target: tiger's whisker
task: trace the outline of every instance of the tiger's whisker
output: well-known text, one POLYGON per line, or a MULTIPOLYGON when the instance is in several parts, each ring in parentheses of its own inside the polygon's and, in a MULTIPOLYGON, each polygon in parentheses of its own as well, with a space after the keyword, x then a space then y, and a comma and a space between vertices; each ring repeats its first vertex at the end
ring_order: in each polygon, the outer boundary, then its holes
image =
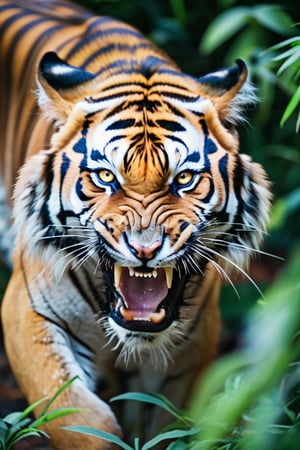
POLYGON ((88 248, 85 250, 86 254, 84 257, 84 251, 77 257, 78 261, 73 264, 72 264, 71 268, 74 270, 78 270, 87 260, 93 256, 96 252, 95 248, 88 248))
POLYGON ((215 260, 211 258, 202 251, 196 246, 192 244, 191 248, 192 247, 196 254, 203 258, 212 264, 216 269, 219 274, 230 284, 234 291, 239 300, 240 296, 238 291, 236 287, 230 277, 222 267, 215 260))
POLYGON ((91 233, 90 235, 84 234, 65 234, 50 236, 46 236, 39 238, 39 241, 48 240, 54 240, 58 238, 64 239, 73 238, 92 238, 96 235, 91 233))
POLYGON ((206 251, 220 258, 228 263, 244 276, 247 278, 256 289, 263 298, 264 298, 264 294, 263 293, 259 287, 246 271, 240 267, 233 261, 228 258, 222 254, 218 252, 210 247, 204 246, 206 251))
POLYGON ((89 238, 84 241, 78 242, 68 246, 61 248, 54 253, 50 259, 50 260, 44 269, 48 268, 52 261, 56 259, 58 257, 57 261, 56 262, 56 266, 51 270, 55 270, 57 265, 57 267, 61 265, 64 260, 69 258, 73 255, 76 255, 66 262, 61 270, 61 276, 63 275, 65 271, 67 266, 72 263, 73 260, 78 258, 78 255, 81 255, 80 251, 80 247, 81 248, 87 247, 82 251, 86 251, 85 252, 90 248, 91 248, 91 244, 93 243, 93 239, 89 238), (62 252, 63 256, 59 256, 62 252), (71 251, 69 250, 74 249, 71 251))
POLYGON ((284 258, 280 257, 280 256, 269 253, 253 247, 250 247, 246 245, 236 242, 225 241, 225 240, 204 237, 203 237, 201 233, 201 240, 214 242, 212 243, 225 247, 229 245, 234 247, 245 251, 249 251, 262 255, 271 257, 280 260, 284 260, 284 258))

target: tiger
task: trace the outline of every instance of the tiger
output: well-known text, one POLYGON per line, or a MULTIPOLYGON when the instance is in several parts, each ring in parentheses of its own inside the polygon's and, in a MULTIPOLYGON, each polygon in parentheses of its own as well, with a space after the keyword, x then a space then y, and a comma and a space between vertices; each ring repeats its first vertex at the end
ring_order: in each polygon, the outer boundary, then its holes
MULTIPOLYGON (((218 355, 221 325, 219 298, 222 279, 230 281, 231 270, 246 272, 250 256, 259 251, 268 224, 271 199, 270 183, 262 166, 240 151, 238 124, 246 121, 244 111, 255 102, 255 89, 249 79, 246 63, 239 59, 230 67, 209 71, 198 77, 184 73, 168 55, 133 27, 113 18, 98 16, 81 6, 62 0, 0 0, 1 103, 0 108, 1 178, 8 206, 12 208, 13 252, 12 274, 3 301, 1 310, 5 349, 15 378, 29 403, 51 396, 69 380, 76 379, 53 403, 52 408, 68 407, 84 409, 44 425, 54 449, 112 449, 107 441, 62 430, 62 426, 85 425, 120 436, 133 436, 135 423, 143 440, 168 421, 157 408, 142 408, 134 414, 132 405, 114 408, 107 403, 112 395, 133 390, 160 393, 181 408, 189 404, 196 381, 218 355)), ((35 415, 41 412, 43 405, 37 405, 35 415)))

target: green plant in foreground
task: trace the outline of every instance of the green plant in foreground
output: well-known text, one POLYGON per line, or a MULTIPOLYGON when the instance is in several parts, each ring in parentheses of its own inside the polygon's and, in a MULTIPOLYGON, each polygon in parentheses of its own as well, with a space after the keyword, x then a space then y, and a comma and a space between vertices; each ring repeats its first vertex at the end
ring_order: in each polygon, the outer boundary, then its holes
POLYGON ((155 393, 151 394, 147 394, 136 392, 130 392, 112 398, 111 401, 125 400, 145 402, 159 407, 165 410, 173 416, 176 420, 176 429, 169 429, 160 433, 152 439, 141 445, 139 436, 135 438, 133 446, 129 445, 120 439, 119 437, 107 432, 89 427, 81 426, 72 426, 62 427, 66 430, 85 434, 108 441, 117 445, 124 450, 148 450, 165 441, 169 440, 173 441, 166 447, 166 450, 182 450, 187 449, 188 443, 186 439, 197 434, 199 430, 194 424, 191 418, 189 418, 185 412, 175 407, 168 399, 161 395, 155 393))
POLYGON ((0 450, 9 450, 13 449, 14 445, 21 440, 30 437, 40 437, 42 436, 50 438, 45 431, 38 429, 46 423, 69 414, 82 411, 82 409, 74 408, 60 408, 48 411, 50 407, 59 395, 69 387, 77 377, 75 377, 63 385, 54 395, 50 400, 43 398, 30 405, 23 412, 14 412, 9 414, 3 418, 0 418, 0 450), (34 409, 41 404, 47 401, 47 402, 41 413, 36 419, 32 419, 30 416, 34 409))

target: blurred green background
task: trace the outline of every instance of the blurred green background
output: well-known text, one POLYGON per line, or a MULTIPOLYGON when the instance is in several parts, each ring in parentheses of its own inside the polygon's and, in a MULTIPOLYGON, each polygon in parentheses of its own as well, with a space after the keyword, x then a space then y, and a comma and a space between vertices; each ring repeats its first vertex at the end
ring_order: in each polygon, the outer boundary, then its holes
MULTIPOLYGON (((221 304, 224 323, 222 343, 223 354, 239 347, 245 340, 243 332, 246 324, 253 321, 253 306, 265 315, 258 335, 269 338, 267 348, 269 355, 278 352, 278 338, 283 343, 281 365, 274 367, 274 379, 253 392, 251 401, 245 402, 241 407, 250 414, 252 428, 260 421, 260 428, 256 427, 256 435, 261 438, 259 442, 253 441, 249 443, 241 431, 239 414, 232 429, 239 430, 243 440, 219 442, 208 436, 215 447, 200 446, 196 448, 241 448, 257 450, 275 449, 288 450, 299 448, 300 410, 299 377, 298 353, 289 349, 299 343, 300 315, 300 148, 299 144, 300 60, 299 5, 293 0, 282 0, 277 3, 267 2, 259 4, 255 1, 215 0, 206 1, 196 0, 80 0, 76 1, 98 14, 111 16, 125 21, 135 26, 169 54, 185 72, 198 76, 233 64, 236 58, 243 58, 248 65, 251 81, 256 85, 259 101, 256 108, 247 112, 248 123, 240 126, 241 151, 250 155, 264 166, 272 183, 274 197, 271 221, 263 250, 275 256, 264 255, 254 260, 249 269, 250 275, 266 295, 265 300, 253 284, 239 276, 235 280, 239 296, 238 298, 231 286, 224 285, 221 304), (266 441, 262 423, 269 425, 284 411, 285 415, 283 423, 292 437, 281 434, 276 446, 272 440, 266 441), (288 315, 281 328, 277 324, 284 310, 288 315), (292 335, 287 338, 283 336, 283 328, 292 330, 292 335), (265 307, 266 303, 272 305, 279 301, 280 306, 269 309, 265 307), (284 389, 287 373, 290 381, 288 389, 284 389), (253 401, 259 414, 255 416, 253 401), (296 317, 296 323, 291 324, 290 319, 296 317), (259 419, 264 415, 264 423, 259 419)), ((239 382, 228 390, 228 376, 230 370, 225 371, 226 377, 219 379, 214 388, 226 392, 227 406, 235 395, 244 398, 239 382)), ((200 389, 198 406, 194 406, 194 413, 210 402, 200 389)), ((0 290, 4 289, 9 273, 3 269, 0 273, 0 290)), ((259 364, 251 383, 257 383, 260 377, 259 370, 263 370, 259 364)), ((230 434, 230 424, 223 429, 230 434)), ((219 410, 223 407, 221 402, 215 409, 219 410)), ((264 337, 259 344, 264 347, 264 337)), ((225 407, 224 414, 231 415, 225 407)), ((268 357, 264 354, 261 362, 268 357)), ((216 410, 211 408, 215 416, 216 410)))

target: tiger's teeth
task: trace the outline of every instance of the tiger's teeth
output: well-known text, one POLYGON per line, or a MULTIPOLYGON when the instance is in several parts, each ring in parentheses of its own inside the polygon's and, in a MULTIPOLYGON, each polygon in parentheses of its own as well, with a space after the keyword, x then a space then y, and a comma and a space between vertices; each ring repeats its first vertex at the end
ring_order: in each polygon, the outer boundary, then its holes
MULTIPOLYGON (((129 277, 157 278, 158 274, 157 270, 155 269, 151 272, 139 272, 135 271, 132 267, 128 267, 129 277)), ((116 264, 114 266, 114 284, 117 289, 119 289, 122 272, 122 267, 116 264)), ((168 289, 170 289, 172 285, 173 277, 173 268, 169 267, 164 267, 166 282, 168 289)))
POLYGON ((169 290, 170 289, 172 285, 173 275, 173 268, 171 267, 164 267, 165 275, 166 279, 166 283, 169 290))
POLYGON ((123 307, 125 306, 121 306, 120 311, 121 315, 123 316, 125 320, 130 321, 134 320, 135 318, 135 313, 131 311, 126 309, 126 308, 123 307))
POLYGON ((114 283, 116 288, 119 288, 120 284, 122 270, 121 267, 116 264, 114 266, 114 283))
POLYGON ((155 323, 159 323, 165 318, 166 314, 166 312, 164 308, 161 308, 159 312, 154 312, 149 315, 149 318, 151 322, 155 323))

